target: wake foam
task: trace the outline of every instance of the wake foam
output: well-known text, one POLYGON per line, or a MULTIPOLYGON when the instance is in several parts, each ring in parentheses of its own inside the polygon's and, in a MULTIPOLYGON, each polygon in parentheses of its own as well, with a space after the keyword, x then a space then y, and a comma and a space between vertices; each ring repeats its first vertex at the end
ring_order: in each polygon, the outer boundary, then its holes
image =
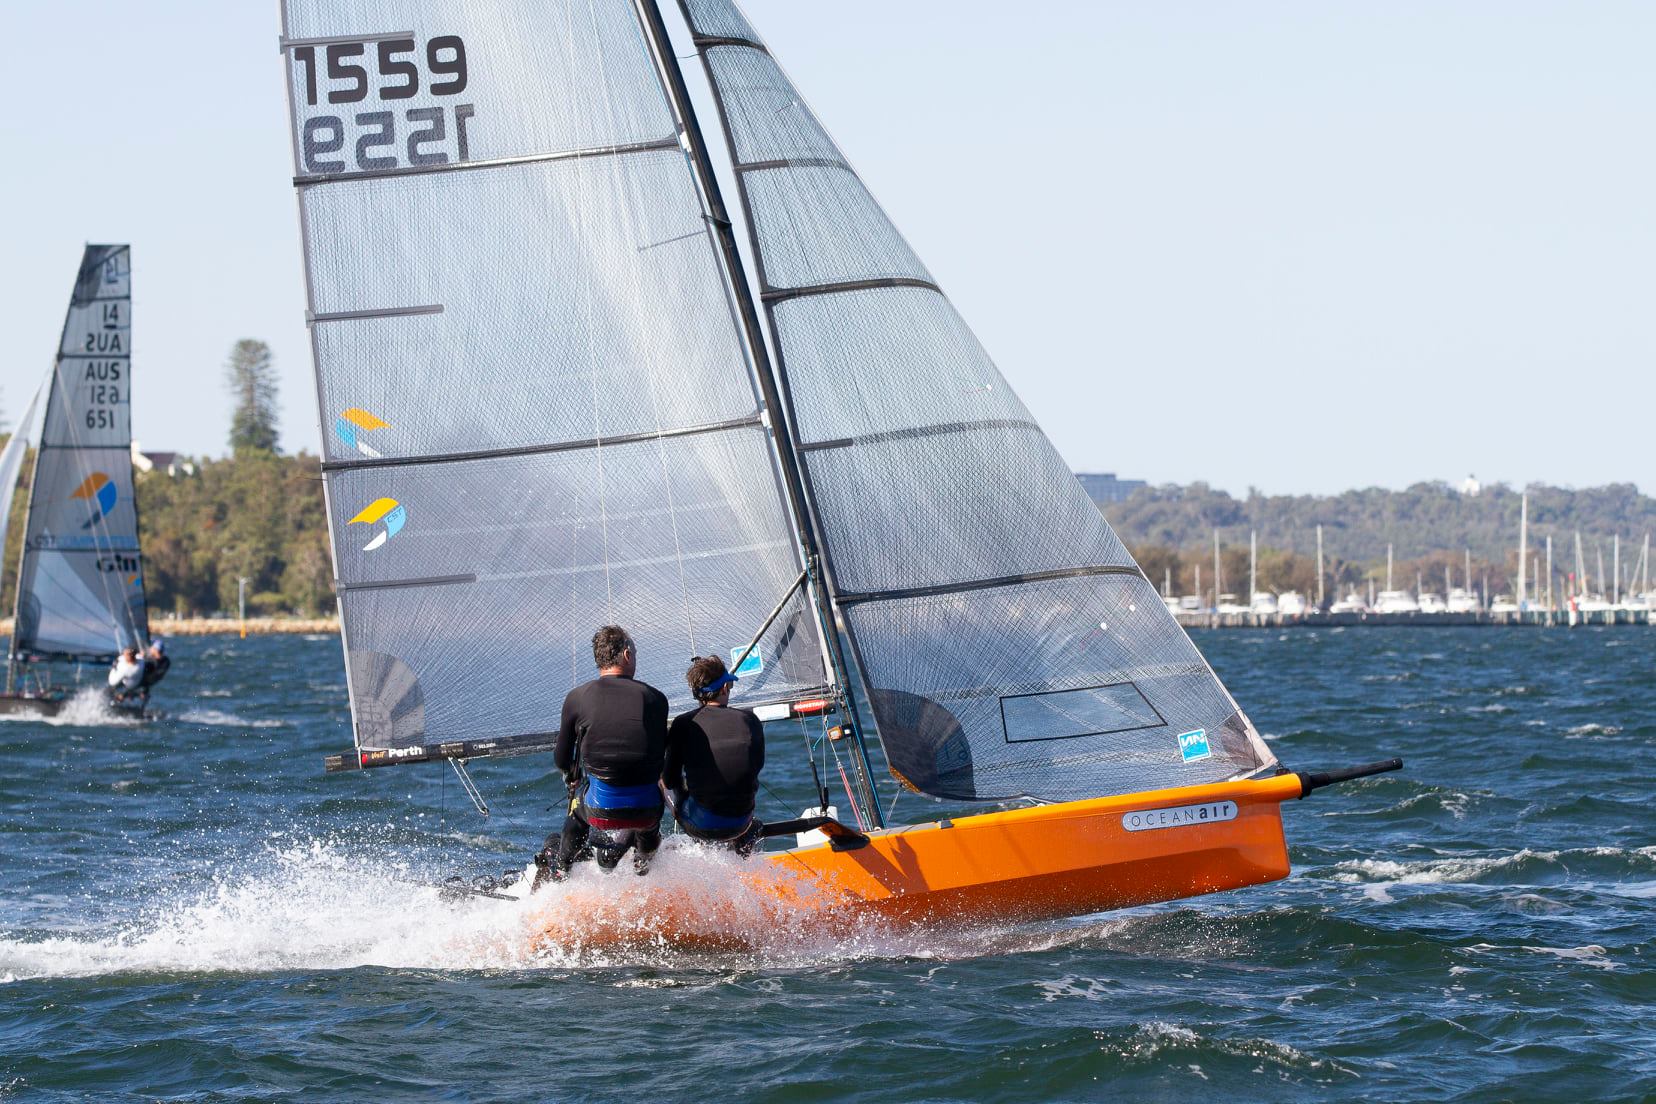
MULTIPOLYGON (((928 955, 936 950, 931 933, 909 928, 897 932, 866 921, 835 931, 803 896, 786 905, 755 873, 786 870, 668 841, 647 878, 634 875, 627 863, 609 876, 584 862, 566 883, 548 886, 527 900, 449 899, 429 870, 350 852, 332 842, 312 840, 222 866, 168 900, 113 912, 119 918, 98 930, 14 932, 0 938, 0 981, 131 973, 253 973, 374 967, 455 970, 496 970, 710 963, 788 967, 859 958, 928 955)), ((810 886, 787 890, 808 895, 810 886)))
POLYGON ((287 722, 275 719, 265 719, 249 720, 231 712, 213 709, 197 709, 184 712, 177 717, 178 722, 207 726, 255 729, 285 727, 287 722))
POLYGON ((143 723, 142 719, 127 713, 120 713, 110 708, 105 690, 97 686, 85 686, 68 699, 61 710, 53 716, 25 713, 0 715, 0 721, 17 721, 61 727, 81 727, 136 726, 143 723))

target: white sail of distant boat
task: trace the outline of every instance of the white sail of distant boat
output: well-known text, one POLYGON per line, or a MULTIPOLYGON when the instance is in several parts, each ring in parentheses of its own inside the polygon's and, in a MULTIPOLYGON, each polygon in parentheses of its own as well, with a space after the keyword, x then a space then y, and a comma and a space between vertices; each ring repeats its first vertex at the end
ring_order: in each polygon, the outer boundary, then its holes
POLYGON ((31 398, 23 414, 14 427, 4 449, 0 454, 0 551, 7 549, 12 501, 26 455, 34 443, 33 429, 36 411, 47 385, 44 381, 31 398))
MULTIPOLYGON (((1178 833, 1142 832, 1122 817, 1144 791, 1177 788, 1220 803, 1201 815, 1280 834, 1276 803, 1323 783, 1277 773, 1277 762, 981 347, 733 3, 686 0, 680 11, 705 68, 749 237, 744 254, 656 0, 504 0, 484 13, 450 0, 398 0, 364 9, 316 0, 286 0, 283 31, 313 343, 325 436, 323 461, 357 749, 329 761, 331 770, 545 750, 565 691, 591 675, 586 643, 596 625, 620 622, 640 641, 639 674, 688 707, 682 672, 691 653, 753 654, 741 701, 800 712, 830 707, 850 722, 850 803, 865 829, 882 825, 871 742, 903 785, 933 797, 982 801, 1022 797, 1089 807, 1067 827, 1078 854, 1019 858, 1041 870, 961 873, 974 893, 1012 877, 1052 889, 1030 908, 1063 914, 1122 890, 1116 862, 1082 835, 1129 836, 1179 870, 1174 887, 1141 885, 1109 900, 1157 899, 1282 876, 1275 843, 1244 863, 1197 858, 1178 833)), ((902 833, 910 870, 863 889, 864 898, 940 892, 936 830, 968 825, 1017 838, 1032 827, 970 818, 902 833)), ((900 844, 878 834, 863 860, 900 844)))
POLYGON ((124 647, 142 647, 149 634, 131 460, 131 255, 127 245, 89 245, 85 249, 67 313, 57 359, 44 387, 45 400, 23 534, 8 671, 8 690, 15 685, 20 665, 53 660, 106 663, 124 647))

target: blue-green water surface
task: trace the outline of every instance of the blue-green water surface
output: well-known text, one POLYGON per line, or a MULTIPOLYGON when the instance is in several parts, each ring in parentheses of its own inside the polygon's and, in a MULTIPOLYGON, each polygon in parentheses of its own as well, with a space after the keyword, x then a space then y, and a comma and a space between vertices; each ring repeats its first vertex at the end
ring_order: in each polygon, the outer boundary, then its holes
MULTIPOLYGON (((1408 770, 1344 786, 1285 808, 1294 872, 1286 883, 1044 926, 943 933, 764 931, 754 951, 695 954, 666 947, 590 950, 578 937, 532 951, 512 903, 443 901, 424 881, 520 865, 556 821, 556 790, 543 758, 473 766, 496 815, 481 819, 440 764, 324 777, 321 758, 350 744, 336 638, 180 639, 157 721, 107 724, 90 705, 59 722, 0 721, 0 1100, 903 1100, 1635 1100, 1656 1098, 1656 632, 1641 630, 1392 629, 1198 633, 1198 643, 1287 764, 1319 770, 1400 754, 1408 770)), ((797 813, 808 791, 797 734, 773 727, 766 814, 797 813)), ((647 883, 717 886, 728 870, 675 851, 649 879, 582 877, 586 893, 637 893, 647 883)), ((936 808, 913 796, 898 799, 895 820, 929 818, 936 808)))

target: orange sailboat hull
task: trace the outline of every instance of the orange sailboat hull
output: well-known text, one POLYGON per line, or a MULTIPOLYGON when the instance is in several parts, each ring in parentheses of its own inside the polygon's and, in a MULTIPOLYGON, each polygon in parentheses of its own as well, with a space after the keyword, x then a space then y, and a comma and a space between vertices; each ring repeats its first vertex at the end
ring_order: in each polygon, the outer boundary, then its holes
POLYGON ((1282 879, 1290 872, 1279 803, 1302 795, 1296 774, 1275 777, 1155 791, 978 815, 875 832, 866 847, 836 852, 825 845, 767 855, 767 862, 798 875, 777 885, 815 884, 833 910, 871 911, 887 917, 925 921, 989 921, 1050 919, 1192 896, 1282 879))
POLYGON ((567 945, 577 927, 576 941, 587 946, 645 942, 716 948, 746 945, 760 928, 848 931, 863 921, 959 926, 1053 919, 1216 892, 1282 879, 1290 872, 1279 803, 1303 795, 1298 775, 1151 791, 970 816, 871 832, 866 846, 836 852, 827 844, 766 854, 732 871, 741 884, 739 904, 661 878, 606 880, 607 888, 570 886, 538 924, 544 945, 567 945))

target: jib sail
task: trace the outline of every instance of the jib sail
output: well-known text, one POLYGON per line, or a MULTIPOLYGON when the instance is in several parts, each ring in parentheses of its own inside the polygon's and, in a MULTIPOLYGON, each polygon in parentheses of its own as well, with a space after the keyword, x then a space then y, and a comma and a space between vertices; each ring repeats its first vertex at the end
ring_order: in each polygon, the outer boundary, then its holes
POLYGON ((726 0, 680 0, 722 115, 784 393, 824 550, 826 575, 855 649, 889 765, 911 787, 940 797, 1069 799, 1223 780, 1260 771, 1276 762, 1017 397, 737 8, 726 0))
POLYGON ((56 363, 48 382, 43 422, 29 499, 16 602, 13 657, 108 659, 123 647, 143 645, 148 629, 131 461, 131 272, 128 245, 88 245, 85 250, 69 306, 56 363))
MULTIPOLYGON (((508 0, 483 6, 445 0, 358 3, 288 0, 283 29, 332 541, 356 737, 362 763, 422 758, 434 744, 485 755, 540 746, 557 727, 564 692, 594 675, 589 640, 597 625, 621 623, 640 643, 640 675, 687 707, 683 673, 691 655, 738 653, 802 573, 802 554, 784 502, 771 434, 733 308, 732 293, 644 28, 629 0, 508 0)), ((748 660, 741 688, 748 702, 812 693, 828 682, 818 625, 800 590, 748 660)))

